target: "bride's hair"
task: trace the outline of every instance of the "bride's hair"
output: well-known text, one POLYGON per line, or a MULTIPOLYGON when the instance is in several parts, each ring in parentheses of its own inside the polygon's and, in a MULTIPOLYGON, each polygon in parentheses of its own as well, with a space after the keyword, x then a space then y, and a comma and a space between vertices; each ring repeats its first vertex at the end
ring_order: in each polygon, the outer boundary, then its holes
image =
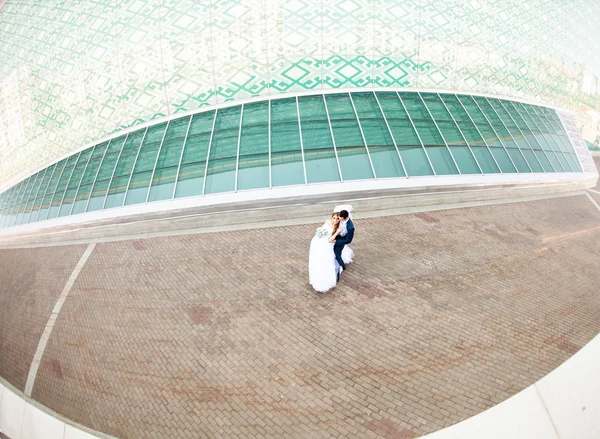
MULTIPOLYGON (((337 224, 333 224, 333 233, 334 235, 337 231, 339 227, 339 221, 337 224)), ((334 212, 331 216, 331 220, 336 214, 339 218, 340 214, 339 212, 334 212)))

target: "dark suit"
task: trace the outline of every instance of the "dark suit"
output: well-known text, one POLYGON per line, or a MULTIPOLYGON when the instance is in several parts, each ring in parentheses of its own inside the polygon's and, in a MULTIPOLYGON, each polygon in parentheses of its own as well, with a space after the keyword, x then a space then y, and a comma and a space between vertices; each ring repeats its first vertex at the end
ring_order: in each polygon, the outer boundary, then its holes
POLYGON ((354 235, 355 228, 351 219, 348 219, 346 226, 346 235, 342 236, 338 235, 335 240, 334 249, 335 256, 338 263, 342 269, 345 269, 345 265, 342 258, 342 251, 345 245, 351 243, 354 235))

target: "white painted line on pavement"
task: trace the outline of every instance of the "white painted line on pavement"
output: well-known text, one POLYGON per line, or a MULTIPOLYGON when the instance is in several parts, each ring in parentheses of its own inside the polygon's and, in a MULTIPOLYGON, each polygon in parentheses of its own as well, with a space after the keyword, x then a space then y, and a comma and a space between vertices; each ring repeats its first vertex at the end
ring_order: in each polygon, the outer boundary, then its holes
POLYGON ((74 269, 56 303, 48 320, 43 333, 39 341, 37 349, 32 362, 26 383, 24 395, 31 397, 33 387, 42 358, 44 352, 52 331, 62 307, 70 291, 83 267, 91 254, 96 245, 94 242, 89 244, 78 263, 74 269))

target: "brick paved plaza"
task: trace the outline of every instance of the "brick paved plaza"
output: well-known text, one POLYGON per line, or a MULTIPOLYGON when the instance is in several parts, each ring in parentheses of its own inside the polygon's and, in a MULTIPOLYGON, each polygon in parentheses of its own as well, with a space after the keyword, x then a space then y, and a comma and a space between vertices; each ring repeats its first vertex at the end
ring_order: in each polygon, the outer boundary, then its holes
MULTIPOLYGON (((574 354, 600 330, 600 213, 585 194, 536 201, 356 220, 355 258, 336 288, 326 295, 313 292, 308 284, 307 263, 309 241, 317 224, 101 243, 95 247, 64 304, 44 354, 31 397, 56 412, 93 429, 122 438, 316 437, 411 438, 448 426, 487 409, 530 385, 574 354)), ((0 375, 21 391, 47 317, 86 245, 0 250, 0 375)))

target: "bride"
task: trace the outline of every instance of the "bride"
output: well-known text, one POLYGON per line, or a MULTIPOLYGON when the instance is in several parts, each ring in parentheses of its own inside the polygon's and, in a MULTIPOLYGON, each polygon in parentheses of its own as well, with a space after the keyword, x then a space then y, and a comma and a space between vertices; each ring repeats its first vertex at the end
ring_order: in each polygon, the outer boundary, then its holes
MULTIPOLYGON (((340 227, 340 218, 338 212, 334 212, 330 220, 327 220, 317 231, 311 242, 309 257, 309 282, 314 289, 319 292, 326 292, 336 285, 337 272, 341 269, 335 258, 334 247, 335 237, 343 231, 340 227)), ((342 252, 342 258, 345 264, 352 262, 353 251, 346 245, 342 252)))

